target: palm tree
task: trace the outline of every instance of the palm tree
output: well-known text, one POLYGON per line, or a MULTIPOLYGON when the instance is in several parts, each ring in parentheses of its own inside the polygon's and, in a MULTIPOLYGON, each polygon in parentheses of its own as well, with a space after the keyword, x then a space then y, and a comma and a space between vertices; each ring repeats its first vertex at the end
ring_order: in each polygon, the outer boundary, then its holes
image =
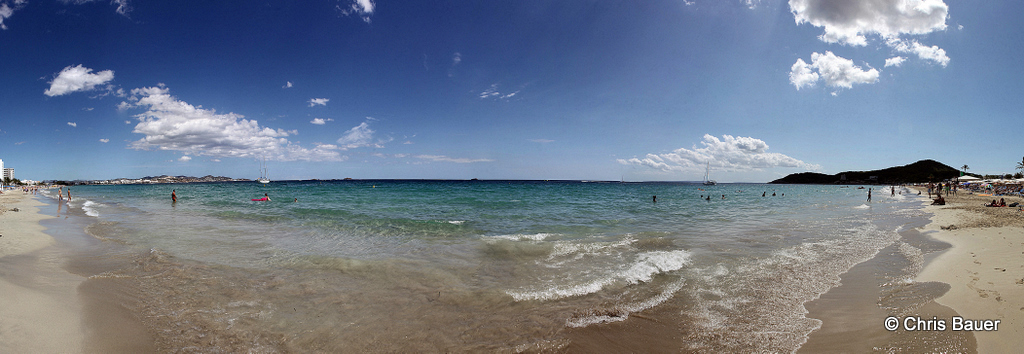
POLYGON ((1017 165, 1016 169, 1024 171, 1024 158, 1022 158, 1022 162, 1019 162, 1017 165))
POLYGON ((969 168, 970 167, 966 164, 961 167, 962 171, 963 170, 965 176, 966 174, 966 172, 969 168))

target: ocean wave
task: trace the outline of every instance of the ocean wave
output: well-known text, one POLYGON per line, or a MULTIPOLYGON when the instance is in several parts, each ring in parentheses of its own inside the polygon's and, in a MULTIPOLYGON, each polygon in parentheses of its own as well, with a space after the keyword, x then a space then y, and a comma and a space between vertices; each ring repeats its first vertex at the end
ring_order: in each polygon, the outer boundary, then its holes
POLYGON ((98 217, 100 213, 94 208, 103 205, 89 200, 87 200, 83 203, 82 208, 87 216, 98 217))
POLYGON ((521 241, 542 241, 552 236, 556 236, 558 234, 546 233, 539 233, 535 234, 521 234, 505 235, 487 236, 483 236, 482 239, 487 240, 498 240, 521 241))
POLYGON ((807 334, 821 326, 821 320, 806 317, 807 311, 804 305, 840 284, 841 275, 857 264, 873 258, 883 249, 897 241, 900 237, 896 230, 884 230, 868 221, 849 226, 820 230, 827 238, 803 243, 774 251, 769 255, 738 263, 724 272, 714 267, 698 269, 688 292, 694 301, 693 307, 684 313, 691 318, 696 334, 689 337, 687 350, 697 350, 711 346, 727 351, 745 351, 737 348, 752 348, 756 351, 772 352, 793 351, 805 341, 807 334))
POLYGON ((597 279, 585 283, 566 285, 558 285, 538 290, 517 291, 513 290, 505 291, 516 301, 540 300, 544 301, 584 295, 598 292, 608 285, 619 282, 631 285, 652 280, 655 275, 678 270, 689 264, 691 260, 691 253, 684 250, 677 250, 673 251, 652 251, 639 254, 628 268, 620 269, 597 279))
POLYGON ((616 306, 613 313, 607 314, 599 314, 580 316, 576 316, 565 321, 567 327, 584 327, 595 324, 623 321, 628 318, 629 314, 652 308, 668 300, 685 285, 685 279, 679 279, 651 298, 622 305, 616 306))
POLYGON ((560 257, 564 257, 574 255, 573 259, 577 259, 581 258, 585 255, 591 255, 600 253, 605 250, 628 246, 637 241, 629 236, 626 239, 614 242, 594 242, 582 243, 570 241, 566 241, 556 242, 552 251, 548 258, 549 261, 554 260, 560 257))

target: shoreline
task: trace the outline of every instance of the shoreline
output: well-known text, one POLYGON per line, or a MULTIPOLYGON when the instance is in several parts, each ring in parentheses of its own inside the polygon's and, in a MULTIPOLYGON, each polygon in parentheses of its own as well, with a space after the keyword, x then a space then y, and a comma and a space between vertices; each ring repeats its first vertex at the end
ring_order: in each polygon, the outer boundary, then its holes
POLYGON ((924 228, 933 223, 931 211, 924 208, 927 198, 914 198, 913 202, 923 204, 912 209, 920 212, 919 216, 895 224, 899 238, 868 260, 858 264, 841 275, 840 285, 823 294, 818 298, 805 304, 807 317, 822 320, 822 326, 808 335, 808 339, 797 351, 806 353, 829 352, 866 352, 877 351, 900 352, 948 352, 979 353, 977 342, 972 332, 944 330, 887 330, 885 323, 886 318, 895 317, 901 320, 908 318, 944 319, 948 325, 953 317, 965 317, 954 307, 934 301, 948 292, 950 286, 944 282, 916 280, 922 269, 930 268, 935 258, 952 248, 950 243, 933 237, 924 228))
MULTIPOLYGON (((920 228, 921 232, 939 241, 949 243, 951 247, 931 260, 917 276, 915 282, 941 282, 949 285, 951 289, 934 301, 955 310, 963 319, 1000 321, 997 330, 972 332, 977 340, 977 351, 982 353, 995 352, 1011 352, 1024 345, 1024 332, 1021 328, 1024 323, 1024 212, 1012 207, 983 207, 984 204, 1001 197, 981 196, 962 192, 948 198, 945 206, 927 205, 925 211, 933 214, 928 225, 920 228)), ((1024 202, 1023 198, 1003 196, 1007 203, 1024 202)))
POLYGON ((45 233, 41 221, 54 218, 41 213, 40 208, 46 204, 20 191, 10 191, 0 195, 0 250, 0 294, 4 294, 0 306, 0 352, 55 352, 70 353, 83 352, 85 335, 82 324, 82 307, 76 289, 86 278, 68 272, 61 267, 66 259, 57 247, 57 241, 45 233))

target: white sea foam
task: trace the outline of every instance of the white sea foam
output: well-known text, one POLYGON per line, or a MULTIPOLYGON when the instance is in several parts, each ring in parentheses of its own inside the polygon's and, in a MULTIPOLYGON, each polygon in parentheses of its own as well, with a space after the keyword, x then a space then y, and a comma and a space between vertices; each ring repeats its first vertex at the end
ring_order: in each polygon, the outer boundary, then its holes
POLYGON ((564 241, 556 242, 551 253, 548 258, 549 262, 557 258, 576 254, 574 259, 578 259, 585 255, 589 255, 598 254, 610 249, 628 246, 637 240, 627 236, 626 239, 614 242, 599 242, 581 243, 573 241, 564 241))
POLYGON ((652 308, 670 299, 677 292, 682 288, 685 283, 685 279, 680 279, 671 284, 657 295, 648 299, 627 304, 617 307, 620 313, 615 316, 603 315, 587 316, 576 318, 571 318, 566 321, 566 326, 571 327, 584 327, 593 324, 605 323, 622 321, 628 318, 628 314, 652 308))
POLYGON ((100 206, 101 204, 88 200, 86 200, 82 206, 82 208, 85 212, 86 215, 94 217, 99 217, 99 212, 94 208, 100 206))
POLYGON ((448 223, 456 225, 461 225, 466 222, 463 220, 454 220, 452 221, 447 221, 448 223))
POLYGON ((691 262, 691 253, 684 250, 676 250, 674 251, 652 251, 639 254, 628 267, 615 270, 604 276, 581 284, 559 285, 552 286, 544 289, 519 291, 512 290, 506 291, 516 301, 541 300, 551 300, 584 295, 598 292, 608 285, 617 282, 621 282, 632 285, 641 282, 649 282, 655 275, 681 269, 691 262))
POLYGON ((855 209, 869 209, 870 207, 869 205, 865 204, 862 204, 860 205, 852 207, 855 209))
POLYGON ((542 241, 548 238, 557 234, 545 233, 538 233, 536 234, 523 234, 505 235, 487 236, 481 237, 485 240, 499 240, 522 241, 542 241))

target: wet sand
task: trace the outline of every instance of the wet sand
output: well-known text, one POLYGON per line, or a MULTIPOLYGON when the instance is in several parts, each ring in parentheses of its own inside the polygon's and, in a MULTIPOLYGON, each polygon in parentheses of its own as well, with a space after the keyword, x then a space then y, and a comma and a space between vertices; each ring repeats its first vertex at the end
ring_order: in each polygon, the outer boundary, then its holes
MULTIPOLYGON (((987 207, 983 205, 1001 197, 981 196, 962 191, 949 197, 945 206, 927 205, 923 211, 931 215, 924 225, 911 225, 901 233, 903 241, 920 248, 923 267, 910 282, 888 284, 881 274, 886 269, 899 268, 886 259, 893 246, 881 251, 878 256, 853 268, 842 276, 842 284, 806 305, 809 318, 823 319, 822 327, 812 333, 800 352, 847 352, 888 351, 929 352, 939 351, 958 352, 1012 352, 1024 345, 1021 327, 1024 323, 1024 211, 1009 207, 987 207), (894 316, 902 321, 911 316, 945 321, 946 329, 929 331, 886 330, 883 321, 887 316, 894 316), (1000 320, 998 330, 980 331, 957 331, 952 328, 954 316, 972 320, 1000 320)), ((1004 196, 1007 203, 1022 202, 1021 198, 1004 196)), ((930 204, 926 191, 922 189, 922 203, 930 204)))
MULTIPOLYGON (((1014 207, 984 207, 983 205, 998 197, 973 195, 962 192, 948 198, 946 206, 928 206, 925 210, 934 214, 930 224, 921 230, 935 239, 950 243, 952 248, 936 257, 918 276, 917 281, 935 281, 950 284, 950 290, 935 301, 953 309, 966 319, 981 320, 1000 320, 998 330, 972 332, 977 340, 978 352, 1014 352, 1024 345, 1022 325, 1024 325, 1024 212, 1014 207)), ((1016 197, 1003 197, 1008 204, 1024 201, 1016 197)))
POLYGON ((61 268, 64 258, 53 251, 54 239, 45 233, 40 221, 49 217, 38 212, 43 203, 19 191, 7 191, 0 198, 0 256, 0 352, 11 353, 75 353, 83 351, 84 332, 81 323, 81 306, 75 289, 85 278, 69 273, 61 268), (20 211, 12 211, 15 207, 20 211))
POLYGON ((901 239, 878 253, 875 257, 854 267, 841 276, 841 285, 828 291, 819 298, 806 304, 808 317, 822 320, 822 327, 810 334, 808 340, 798 351, 805 353, 838 352, 941 352, 977 353, 975 339, 970 332, 887 330, 884 322, 890 315, 902 319, 913 317, 928 319, 937 318, 948 319, 960 315, 955 310, 933 301, 950 290, 949 284, 933 281, 907 281, 937 256, 949 248, 950 244, 930 238, 919 230, 930 221, 922 218, 919 222, 904 225, 900 233, 901 239))

